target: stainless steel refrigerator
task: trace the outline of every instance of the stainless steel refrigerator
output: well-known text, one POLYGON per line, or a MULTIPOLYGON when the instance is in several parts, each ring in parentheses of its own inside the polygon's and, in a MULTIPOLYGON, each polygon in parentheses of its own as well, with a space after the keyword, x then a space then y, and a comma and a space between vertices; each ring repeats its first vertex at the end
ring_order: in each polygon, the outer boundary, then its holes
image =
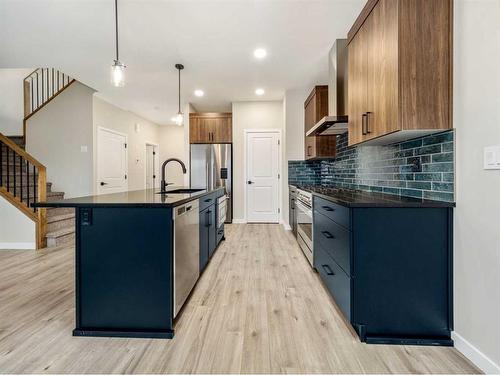
POLYGON ((191 144, 190 154, 190 182, 191 188, 213 188, 222 186, 226 188, 228 209, 227 208, 226 223, 232 223, 232 144, 191 144))

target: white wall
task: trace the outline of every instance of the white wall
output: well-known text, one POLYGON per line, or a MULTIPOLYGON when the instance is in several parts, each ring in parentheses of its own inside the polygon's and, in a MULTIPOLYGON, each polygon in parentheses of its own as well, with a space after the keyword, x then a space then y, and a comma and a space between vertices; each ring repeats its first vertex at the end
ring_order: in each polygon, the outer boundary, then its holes
MULTIPOLYGON (((128 190, 139 190, 145 188, 145 171, 146 143, 159 144, 160 156, 164 148, 160 143, 160 126, 141 117, 131 112, 115 106, 95 96, 94 95, 93 105, 93 118, 95 143, 97 140, 97 128, 102 127, 126 134, 128 137, 128 190), (140 130, 136 132, 135 127, 139 123, 140 130)), ((94 172, 97 173, 97 154, 95 158, 94 172)), ((95 182, 94 188, 98 188, 95 182)), ((98 180, 96 175, 94 181, 98 180)))
POLYGON ((0 249, 36 249, 36 240, 35 236, 36 232, 36 227, 34 222, 9 202, 0 196, 0 249))
POLYGON ((456 172, 457 206, 455 212, 455 270, 455 342, 457 347, 485 371, 500 373, 500 264, 500 171, 483 171, 483 146, 500 145, 500 0, 455 0, 454 69, 454 125, 456 129, 456 172))
POLYGON ((288 196, 289 192, 288 187, 288 161, 293 160, 304 160, 304 103, 312 88, 308 87, 306 88, 298 88, 285 91, 284 108, 285 127, 284 135, 285 143, 283 171, 284 180, 283 187, 283 217, 285 224, 289 225, 289 207, 288 196))
POLYGON ((244 180, 244 129, 279 129, 283 131, 284 125, 283 101, 261 101, 259 102, 235 102, 232 104, 233 122, 233 220, 240 221, 245 221, 245 212, 244 191, 245 187, 244 180))
POLYGON ((47 167, 47 180, 53 183, 52 191, 62 191, 66 193, 65 198, 88 195, 92 193, 93 169, 93 115, 92 111, 94 90, 78 82, 75 82, 40 111, 30 118, 27 124, 27 141, 26 150, 47 167), (82 153, 81 146, 87 147, 87 151, 82 153))
POLYGON ((31 73, 34 69, 0 69, 0 132, 8 136, 23 135, 24 101, 23 81, 25 77, 31 73))
MULTIPOLYGON (((160 166, 167 158, 177 158, 183 161, 188 169, 189 163, 189 156, 186 157, 185 130, 190 126, 185 122, 184 126, 182 127, 174 125, 167 125, 160 127, 159 133, 160 147, 160 166)), ((166 174, 166 178, 167 182, 180 186, 187 185, 187 180, 189 176, 189 168, 187 174, 183 175, 181 166, 177 163, 174 162, 167 165, 166 174)))

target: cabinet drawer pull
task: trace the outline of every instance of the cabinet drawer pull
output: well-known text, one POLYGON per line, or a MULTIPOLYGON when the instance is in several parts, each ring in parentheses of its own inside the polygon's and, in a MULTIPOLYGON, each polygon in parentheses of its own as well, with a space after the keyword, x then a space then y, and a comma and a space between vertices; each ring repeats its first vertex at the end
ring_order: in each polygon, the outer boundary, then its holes
POLYGON ((330 233, 331 232, 325 231, 320 232, 324 235, 323 236, 329 239, 333 239, 336 237, 334 236, 330 233))
POLYGON ((366 133, 369 134, 371 133, 370 124, 370 114, 372 114, 372 112, 366 112, 366 133))
POLYGON ((368 127, 367 121, 368 117, 366 113, 365 112, 362 116, 362 135, 364 135, 368 134, 367 126, 368 127))
POLYGON ((212 201, 212 198, 207 198, 209 199, 205 199, 204 202, 208 202, 212 201))
POLYGON ((307 156, 311 156, 311 152, 310 151, 312 148, 312 146, 307 146, 307 156))
POLYGON ((335 209, 331 207, 327 206, 322 206, 322 208, 326 211, 332 212, 336 210, 335 209))
POLYGON ((329 265, 322 265, 322 267, 325 271, 327 275, 335 275, 335 274, 332 269, 331 269, 329 265))

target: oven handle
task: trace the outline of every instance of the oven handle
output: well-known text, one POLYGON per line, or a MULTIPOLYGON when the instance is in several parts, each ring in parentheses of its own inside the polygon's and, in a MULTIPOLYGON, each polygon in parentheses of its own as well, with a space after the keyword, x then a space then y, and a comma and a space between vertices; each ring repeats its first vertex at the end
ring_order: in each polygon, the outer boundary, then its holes
POLYGON ((295 204, 297 208, 301 209, 307 215, 311 217, 312 217, 312 208, 307 206, 300 201, 298 200, 296 200, 295 204))

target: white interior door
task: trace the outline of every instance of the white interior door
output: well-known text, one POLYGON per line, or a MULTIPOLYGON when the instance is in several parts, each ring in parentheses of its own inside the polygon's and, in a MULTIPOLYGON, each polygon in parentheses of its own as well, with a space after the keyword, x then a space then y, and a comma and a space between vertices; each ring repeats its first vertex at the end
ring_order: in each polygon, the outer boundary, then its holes
POLYGON ((248 132, 246 139, 246 178, 247 216, 247 222, 261 222, 278 223, 279 217, 279 132, 248 132))
POLYGON ((119 192, 128 190, 127 173, 127 136, 104 128, 98 128, 97 141, 98 145, 97 152, 97 190, 99 194, 119 192))
POLYGON ((159 183, 158 170, 159 169, 158 162, 158 146, 151 144, 146 144, 146 167, 145 165, 146 171, 146 189, 150 189, 154 188, 159 187, 159 183))

